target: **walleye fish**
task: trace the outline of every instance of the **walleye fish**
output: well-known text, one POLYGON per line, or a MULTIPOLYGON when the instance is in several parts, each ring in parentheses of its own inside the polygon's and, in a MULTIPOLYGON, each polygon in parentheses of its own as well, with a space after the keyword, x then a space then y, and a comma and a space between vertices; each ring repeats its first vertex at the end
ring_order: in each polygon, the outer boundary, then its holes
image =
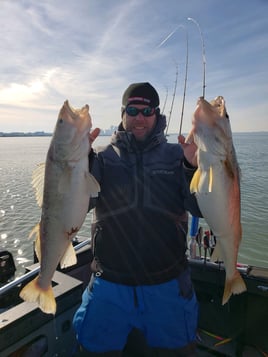
POLYGON ((193 127, 186 141, 193 139, 198 148, 197 155, 198 167, 192 179, 190 187, 191 192, 195 192, 197 200, 201 213, 217 239, 217 243, 211 258, 212 261, 223 261, 225 266, 226 276, 222 305, 227 303, 232 294, 240 294, 246 290, 246 286, 239 272, 236 267, 238 252, 242 234, 240 215, 240 172, 233 143, 230 123, 228 115, 226 111, 224 98, 219 96, 209 103, 203 97, 199 98, 196 109, 193 116, 193 127))
POLYGON ((56 314, 56 303, 51 284, 54 273, 59 262, 62 268, 76 264, 76 255, 72 243, 72 239, 77 233, 81 227, 88 211, 90 197, 96 196, 100 190, 99 184, 88 171, 88 155, 90 148, 88 135, 92 125, 88 104, 80 109, 73 109, 66 100, 59 113, 52 139, 49 147, 45 164, 40 164, 34 172, 32 181, 38 203, 42 210, 40 223, 35 226, 30 235, 36 235, 35 249, 40 265, 40 272, 38 276, 24 287, 20 293, 22 299, 29 302, 37 302, 42 312, 56 314))

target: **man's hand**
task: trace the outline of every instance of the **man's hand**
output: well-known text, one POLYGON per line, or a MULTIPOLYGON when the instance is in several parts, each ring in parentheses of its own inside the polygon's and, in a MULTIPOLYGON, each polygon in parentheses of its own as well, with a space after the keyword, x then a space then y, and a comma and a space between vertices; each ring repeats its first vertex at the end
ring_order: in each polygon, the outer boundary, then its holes
POLYGON ((89 139, 90 147, 91 147, 96 138, 99 136, 101 130, 99 129, 101 128, 96 128, 91 132, 89 134, 89 139))
POLYGON ((181 145, 183 149, 185 158, 192 166, 197 167, 197 147, 195 143, 193 142, 190 143, 186 142, 185 138, 183 135, 179 135, 178 137, 178 141, 181 145))

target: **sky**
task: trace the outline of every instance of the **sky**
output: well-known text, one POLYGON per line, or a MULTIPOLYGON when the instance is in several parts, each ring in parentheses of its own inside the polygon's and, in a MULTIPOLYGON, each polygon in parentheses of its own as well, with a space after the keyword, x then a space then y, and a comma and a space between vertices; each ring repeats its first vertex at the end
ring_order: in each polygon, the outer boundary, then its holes
POLYGON ((219 95, 224 96, 233 132, 268 131, 267 109, 268 105, 268 0, 127 0, 23 0, 0 0, 0 74, 0 132, 20 131, 24 132, 35 131, 53 132, 59 111, 66 98, 75 109, 89 104, 94 127, 106 129, 121 122, 120 110, 122 94, 130 83, 149 81, 157 90, 160 97, 160 106, 170 122, 169 133, 179 132, 180 121, 183 113, 182 132, 187 133, 191 128, 191 122, 198 98, 203 95, 203 85, 205 85, 205 98, 209 101, 219 95))

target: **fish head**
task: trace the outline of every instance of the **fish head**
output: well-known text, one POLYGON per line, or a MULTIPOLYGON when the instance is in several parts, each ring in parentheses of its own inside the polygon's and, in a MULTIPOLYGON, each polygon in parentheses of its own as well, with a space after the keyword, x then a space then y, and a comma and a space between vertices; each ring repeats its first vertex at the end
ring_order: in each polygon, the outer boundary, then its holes
POLYGON ((58 117, 54 131, 51 145, 53 148, 53 152, 57 159, 70 159, 71 153, 78 152, 77 148, 80 148, 82 143, 84 143, 88 146, 84 149, 89 151, 89 144, 88 135, 92 126, 92 121, 89 112, 89 107, 86 103, 86 105, 80 109, 72 108, 67 99, 63 105, 59 113, 58 117))
POLYGON ((207 101, 202 97, 199 98, 197 102, 197 106, 194 113, 193 118, 193 123, 194 125, 200 123, 202 123, 208 126, 213 126, 218 125, 219 120, 223 119, 228 118, 228 117, 225 106, 225 101, 223 97, 219 96, 210 102, 210 103, 207 101))
POLYGON ((74 109, 69 103, 67 99, 63 105, 59 113, 54 133, 57 137, 59 141, 63 141, 69 143, 70 143, 74 140, 75 136, 79 136, 87 134, 90 130, 92 126, 91 118, 89 112, 89 107, 87 104, 80 109, 74 109))
POLYGON ((232 136, 230 124, 229 117, 226 110, 224 97, 219 96, 210 102, 206 101, 203 97, 198 98, 197 106, 193 115, 193 121, 192 119, 193 126, 192 133, 193 131, 194 140, 196 144, 201 150, 206 151, 210 151, 215 153, 224 154, 232 140, 232 136))

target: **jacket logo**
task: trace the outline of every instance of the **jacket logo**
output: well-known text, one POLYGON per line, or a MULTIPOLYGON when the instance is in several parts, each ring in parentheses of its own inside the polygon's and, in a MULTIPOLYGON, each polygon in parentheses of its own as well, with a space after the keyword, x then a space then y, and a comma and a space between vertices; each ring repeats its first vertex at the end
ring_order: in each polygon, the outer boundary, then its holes
POLYGON ((174 173, 173 169, 172 171, 163 169, 157 169, 152 171, 152 175, 173 175, 174 173))

